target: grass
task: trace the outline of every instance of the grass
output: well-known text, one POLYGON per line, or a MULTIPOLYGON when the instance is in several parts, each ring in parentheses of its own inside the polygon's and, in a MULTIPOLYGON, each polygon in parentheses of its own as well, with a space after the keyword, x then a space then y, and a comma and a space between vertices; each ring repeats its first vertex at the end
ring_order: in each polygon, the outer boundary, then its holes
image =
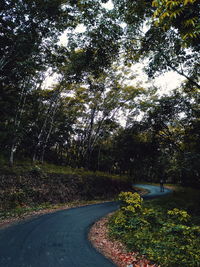
MULTIPOLYGON (((23 175, 34 171, 39 173, 39 172, 43 173, 52 174, 79 175, 83 176, 94 175, 104 177, 108 177, 117 179, 121 179, 123 177, 122 176, 115 174, 111 174, 98 171, 94 172, 87 170, 83 168, 72 168, 68 166, 64 166, 52 164, 45 162, 42 164, 38 162, 37 162, 33 164, 32 162, 28 161, 16 161, 14 166, 13 167, 9 167, 5 162, 0 162, 0 174, 15 175, 23 175)), ((126 179, 125 175, 123 178, 126 179)))
POLYGON ((75 169, 65 166, 59 166, 47 163, 34 165, 29 162, 23 161, 18 162, 11 168, 2 163, 0 167, 0 219, 10 218, 24 216, 25 214, 42 210, 49 209, 61 208, 67 206, 92 203, 113 199, 121 190, 126 190, 130 188, 131 184, 128 178, 101 172, 93 172, 82 169, 75 169))

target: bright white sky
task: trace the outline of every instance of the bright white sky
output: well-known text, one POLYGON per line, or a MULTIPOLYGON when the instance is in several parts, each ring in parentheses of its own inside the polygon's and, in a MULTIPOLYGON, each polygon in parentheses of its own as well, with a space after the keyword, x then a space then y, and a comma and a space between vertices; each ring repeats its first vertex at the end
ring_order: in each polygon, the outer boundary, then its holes
POLYGON ((154 78, 153 80, 149 80, 147 74, 143 71, 144 65, 140 63, 137 63, 131 67, 132 70, 134 75, 136 75, 136 81, 144 87, 148 84, 149 85, 153 85, 159 89, 159 93, 160 95, 167 94, 171 91, 175 89, 180 86, 180 85, 184 80, 184 78, 180 75, 173 71, 169 71, 159 76, 154 78))
POLYGON ((112 8, 114 7, 112 1, 110 0, 106 3, 101 5, 108 10, 114 9, 112 8))

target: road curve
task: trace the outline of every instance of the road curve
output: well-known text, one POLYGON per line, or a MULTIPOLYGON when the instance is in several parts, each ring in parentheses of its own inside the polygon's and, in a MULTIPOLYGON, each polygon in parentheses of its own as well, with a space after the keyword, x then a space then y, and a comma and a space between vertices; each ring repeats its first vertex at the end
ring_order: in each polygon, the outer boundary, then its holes
MULTIPOLYGON (((5 229, 0 229, 0 267, 112 267, 116 266, 112 262, 105 258, 93 248, 87 238, 88 231, 91 225, 100 218, 113 211, 119 208, 116 202, 105 203, 92 205, 60 211, 50 214, 43 215, 33 219, 16 224, 5 229)), ((153 191, 153 197, 155 197, 158 192, 158 187, 152 187, 148 185, 148 190, 153 191)), ((147 185, 137 185, 144 188, 147 185)))
POLYGON ((173 192, 172 190, 165 187, 163 192, 160 191, 160 187, 159 186, 144 184, 136 184, 133 186, 139 187, 145 189, 147 189, 149 192, 142 197, 145 199, 150 199, 158 197, 164 196, 173 192))

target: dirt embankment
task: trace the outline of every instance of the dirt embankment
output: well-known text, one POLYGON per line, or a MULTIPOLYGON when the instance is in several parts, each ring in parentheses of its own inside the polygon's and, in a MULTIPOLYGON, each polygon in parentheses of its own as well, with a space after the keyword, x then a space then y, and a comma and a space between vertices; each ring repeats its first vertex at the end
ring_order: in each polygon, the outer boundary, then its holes
POLYGON ((130 190, 131 183, 128 180, 124 179, 101 176, 94 174, 83 176, 75 174, 60 174, 50 173, 48 174, 41 174, 11 175, 0 175, 0 210, 12 209, 19 206, 47 203, 54 204, 65 203, 73 201, 99 199, 109 199, 117 195, 121 191, 125 191, 130 190))

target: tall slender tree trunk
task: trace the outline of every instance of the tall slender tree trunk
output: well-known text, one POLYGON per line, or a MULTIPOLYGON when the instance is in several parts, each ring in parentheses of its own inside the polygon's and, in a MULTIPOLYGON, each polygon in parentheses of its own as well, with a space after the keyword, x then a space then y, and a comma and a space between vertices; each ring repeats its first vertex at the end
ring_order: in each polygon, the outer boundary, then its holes
MULTIPOLYGON (((23 87, 19 101, 17 108, 16 113, 14 120, 14 128, 13 133, 12 142, 10 150, 9 161, 9 166, 12 167, 14 163, 14 153, 16 152, 17 148, 17 142, 19 142, 18 132, 20 124, 21 124, 21 120, 22 112, 23 112, 26 101, 27 94, 27 90, 25 89, 26 83, 24 83, 23 87)), ((28 83, 30 81, 29 79, 28 83)))
POLYGON ((97 169, 99 172, 100 168, 100 159, 101 151, 101 147, 99 145, 98 155, 98 159, 97 162, 98 160, 97 165, 97 169))
POLYGON ((43 161, 42 158, 43 158, 42 155, 43 151, 41 154, 40 150, 44 151, 43 150, 42 144, 43 142, 42 140, 44 139, 45 133, 47 126, 48 121, 52 116, 52 111, 54 107, 53 106, 54 103, 57 103, 59 95, 60 95, 61 91, 62 90, 57 90, 52 98, 50 102, 50 104, 46 113, 45 119, 43 124, 41 128, 37 137, 37 142, 35 146, 34 152, 32 157, 32 161, 35 162, 37 160, 43 161))
POLYGON ((14 154, 16 150, 16 148, 14 144, 12 144, 10 151, 9 161, 9 165, 11 168, 14 164, 14 154))
POLYGON ((53 113, 51 117, 50 126, 48 133, 43 144, 42 149, 40 160, 42 164, 44 162, 44 158, 45 152, 47 145, 49 139, 52 132, 54 120, 57 109, 58 104, 58 100, 57 98, 54 108, 53 113))

